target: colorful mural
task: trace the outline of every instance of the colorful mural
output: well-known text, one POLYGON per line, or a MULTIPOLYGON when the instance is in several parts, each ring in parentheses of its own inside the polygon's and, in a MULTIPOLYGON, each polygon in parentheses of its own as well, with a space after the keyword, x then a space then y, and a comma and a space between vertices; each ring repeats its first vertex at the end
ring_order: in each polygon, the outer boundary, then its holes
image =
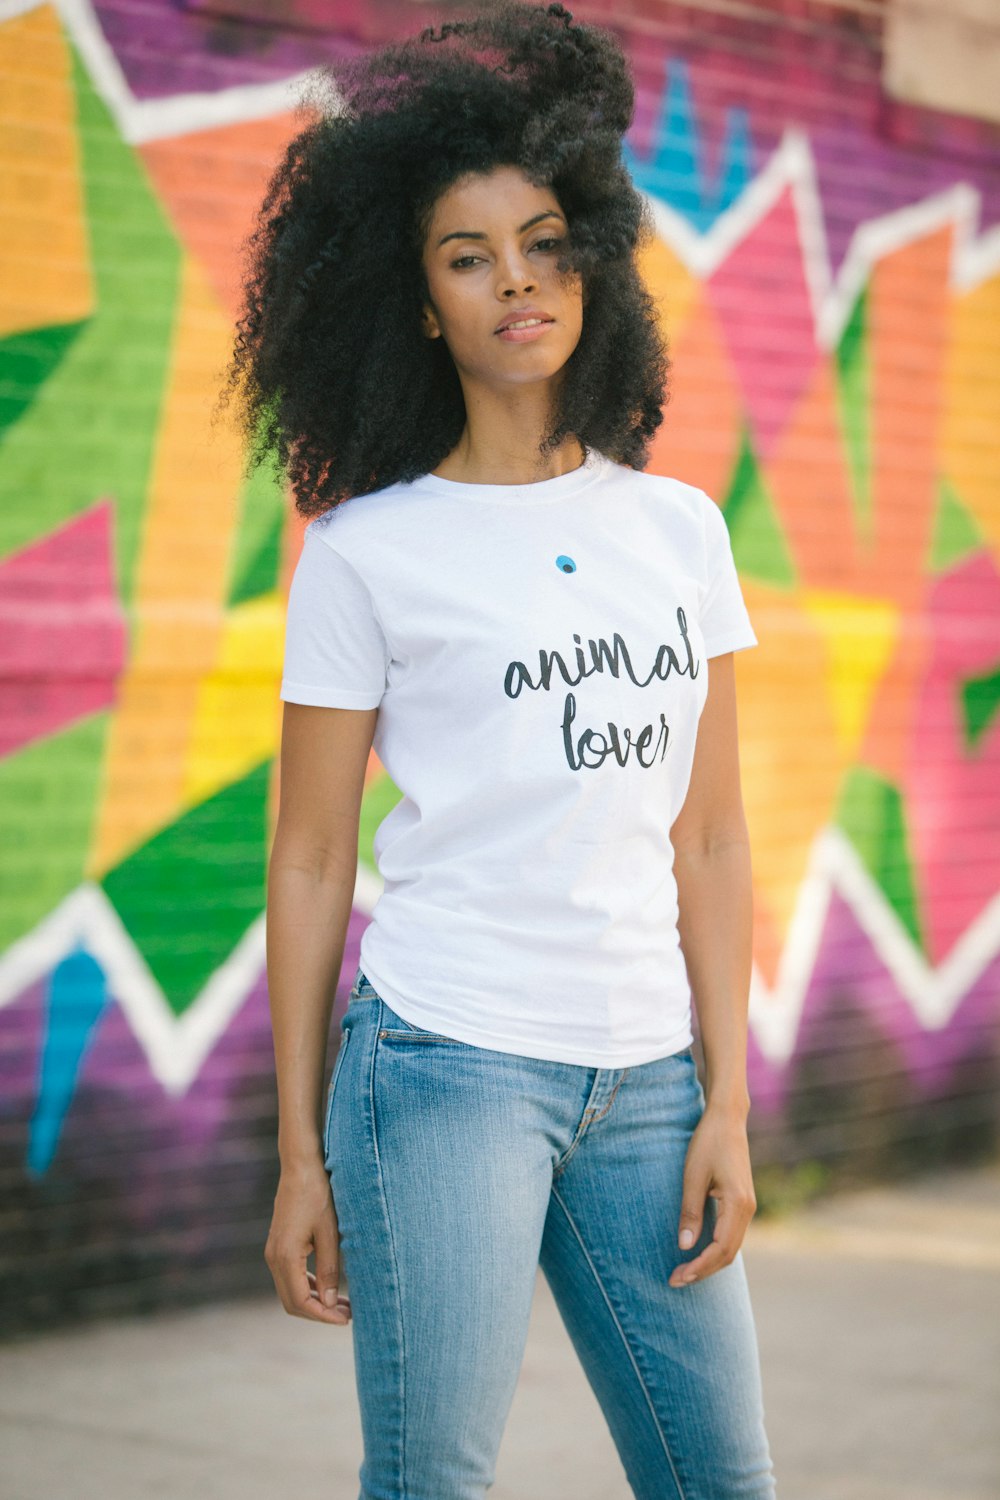
MULTIPOLYGON (((21 1319, 164 1298, 181 1262, 202 1272, 202 1289, 261 1284, 263 1232, 275 1167, 263 932, 266 860, 275 807, 284 599, 302 528, 273 475, 243 480, 237 436, 211 417, 237 309, 238 249, 276 153, 296 126, 296 91, 309 67, 440 18, 413 3, 288 4, 278 25, 260 0, 78 4, 0 8, 2 273, 0 283, 0 1118, 16 1248, 3 1297, 21 1319), (76 1261, 58 1292, 45 1290, 45 1256, 67 1242, 107 1244, 76 1261)), ((756 931, 748 1064, 759 1162, 842 1161, 864 1170, 996 1142, 1000 972, 1000 128, 935 114, 933 136, 885 127, 920 117, 881 95, 875 33, 830 20, 820 49, 776 15, 740 22, 652 7, 641 39, 596 4, 576 13, 615 27, 633 58, 640 100, 627 158, 659 231, 642 267, 671 334, 675 384, 649 468, 701 485, 723 505, 761 650, 737 656, 744 790, 753 844, 756 931)), ((366 788, 357 897, 342 972, 342 1004, 377 887, 371 836, 398 793, 373 753, 366 788)))

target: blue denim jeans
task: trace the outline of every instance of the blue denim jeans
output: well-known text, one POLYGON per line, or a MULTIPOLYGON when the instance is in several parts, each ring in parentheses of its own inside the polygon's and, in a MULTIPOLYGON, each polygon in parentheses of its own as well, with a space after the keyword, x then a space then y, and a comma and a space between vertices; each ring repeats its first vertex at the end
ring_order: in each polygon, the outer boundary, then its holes
MULTIPOLYGON (((352 1305, 353 1351, 364 1447, 359 1500, 482 1500, 495 1477, 495 1462, 519 1375, 539 1265, 607 1422, 634 1496, 646 1500, 772 1500, 776 1490, 764 1419, 757 1341, 742 1255, 706 1279, 678 1289, 667 1284, 674 1266, 699 1254, 712 1239, 717 1200, 706 1199, 703 1233, 689 1251, 676 1248, 686 1147, 706 1104, 691 1048, 636 1067, 604 1068, 535 1059, 478 1047, 414 1027, 393 1011, 359 968, 350 996, 326 1101, 324 1151, 341 1237, 341 1269, 352 1305)), ((538 1474, 537 1500, 550 1491, 557 1477, 538 1474)))

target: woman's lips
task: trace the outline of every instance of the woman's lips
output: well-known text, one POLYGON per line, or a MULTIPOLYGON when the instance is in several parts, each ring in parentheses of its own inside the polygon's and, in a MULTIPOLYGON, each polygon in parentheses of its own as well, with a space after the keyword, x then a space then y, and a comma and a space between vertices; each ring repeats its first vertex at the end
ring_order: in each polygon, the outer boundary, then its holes
POLYGON ((496 336, 509 342, 529 342, 540 336, 550 327, 554 325, 554 320, 548 320, 522 328, 512 327, 506 327, 499 330, 496 336))

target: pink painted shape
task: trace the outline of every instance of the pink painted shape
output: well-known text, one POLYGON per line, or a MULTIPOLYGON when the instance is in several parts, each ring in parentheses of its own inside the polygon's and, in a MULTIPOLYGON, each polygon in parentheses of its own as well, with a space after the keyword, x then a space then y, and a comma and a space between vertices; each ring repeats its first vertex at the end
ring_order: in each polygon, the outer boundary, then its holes
POLYGON ((913 853, 920 875, 923 918, 930 959, 939 962, 1000 887, 1000 720, 995 720, 973 748, 966 747, 960 687, 967 678, 995 670, 1000 662, 1000 576, 992 558, 983 551, 957 564, 929 584, 932 652, 915 708, 914 729, 905 776, 905 794, 913 853))
POLYGON ((796 218, 790 191, 786 188, 770 213, 740 242, 706 284, 707 292, 717 313, 731 358, 738 373, 758 458, 766 459, 774 442, 787 426, 793 409, 810 380, 818 358, 813 317, 803 265, 796 218))
POLYGON ((113 562, 112 501, 102 500, 47 535, 0 561, 0 754, 7 754, 114 702, 115 680, 123 668, 127 646, 125 617, 118 598, 113 562))

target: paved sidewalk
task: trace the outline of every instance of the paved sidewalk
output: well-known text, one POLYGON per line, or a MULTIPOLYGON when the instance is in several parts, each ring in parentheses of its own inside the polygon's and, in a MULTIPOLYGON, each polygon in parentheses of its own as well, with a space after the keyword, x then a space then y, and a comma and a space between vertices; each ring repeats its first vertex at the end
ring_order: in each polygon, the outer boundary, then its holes
MULTIPOLYGON (((760 1340, 768 1424, 781 1500, 998 1500, 1000 1490, 1000 1169, 949 1171, 905 1185, 843 1194, 797 1211, 778 1225, 755 1219, 743 1244, 760 1340)), ((361 1449, 349 1328, 320 1328, 289 1317, 269 1298, 50 1334, 0 1347, 0 1500, 179 1500, 190 1491, 203 1500, 278 1500, 286 1493, 314 1500, 356 1500, 361 1449)), ((540 1274, 526 1355, 490 1500, 632 1500, 599 1407, 586 1382, 540 1274)))

